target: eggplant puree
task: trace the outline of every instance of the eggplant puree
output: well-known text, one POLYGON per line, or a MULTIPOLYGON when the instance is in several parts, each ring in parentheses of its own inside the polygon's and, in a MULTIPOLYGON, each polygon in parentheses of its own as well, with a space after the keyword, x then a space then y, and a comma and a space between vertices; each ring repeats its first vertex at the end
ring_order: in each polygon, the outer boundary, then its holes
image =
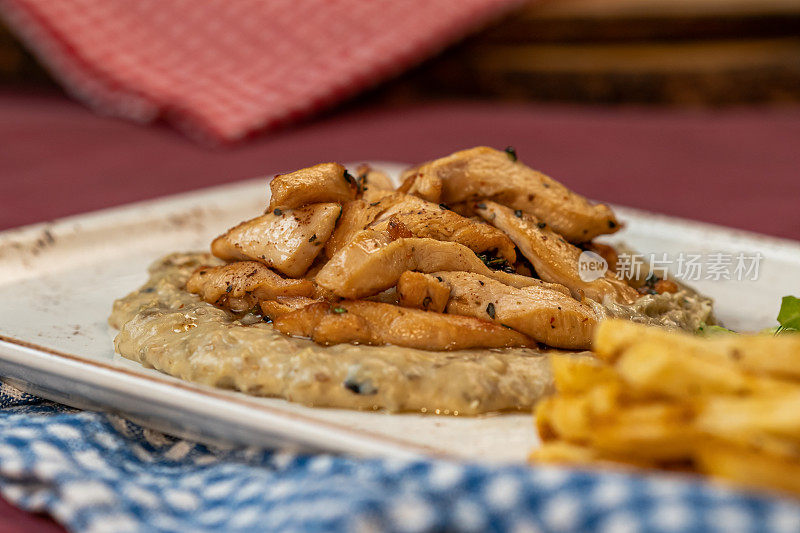
POLYGON ((417 411, 440 414, 469 415, 513 409, 530 410, 539 398, 551 391, 552 381, 548 360, 541 351, 530 349, 463 350, 454 352, 436 352, 393 346, 362 346, 347 344, 320 346, 309 340, 287 337, 253 314, 235 315, 205 302, 183 288, 192 271, 199 266, 222 264, 218 259, 203 253, 180 253, 167 256, 150 266, 150 279, 142 288, 115 302, 109 324, 121 330, 114 340, 116 351, 123 356, 176 377, 213 386, 235 389, 253 395, 278 397, 308 405, 372 410, 417 411))

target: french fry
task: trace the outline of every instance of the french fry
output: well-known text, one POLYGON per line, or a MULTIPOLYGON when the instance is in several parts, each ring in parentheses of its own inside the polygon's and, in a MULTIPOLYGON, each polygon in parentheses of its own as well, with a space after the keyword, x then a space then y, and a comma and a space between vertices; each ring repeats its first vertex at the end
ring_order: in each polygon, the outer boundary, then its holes
POLYGON ((609 417, 613 417, 623 408, 620 385, 616 383, 607 383, 598 386, 582 394, 552 396, 541 401, 536 408, 536 421, 542 440, 548 440, 556 437, 569 439, 573 441, 582 441, 589 438, 597 425, 609 417))
POLYGON ((532 451, 528 460, 545 462, 583 464, 591 463, 600 459, 600 457, 597 451, 587 446, 575 444, 563 441, 544 442, 539 448, 532 451))
POLYGON ((552 353, 550 357, 551 364, 556 390, 560 393, 565 394, 582 393, 594 387, 599 383, 614 382, 620 381, 613 367, 593 357, 577 354, 552 353))
POLYGON ((782 385, 771 379, 754 376, 742 370, 736 362, 726 359, 715 361, 704 358, 682 350, 679 346, 661 339, 648 343, 634 344, 626 349, 617 360, 615 367, 623 381, 638 393, 661 395, 678 399, 711 394, 740 394, 774 390, 782 385))
POLYGON ((609 363, 614 363, 625 350, 632 345, 640 342, 643 334, 647 334, 652 339, 657 332, 651 332, 644 326, 620 319, 602 320, 595 331, 595 335, 592 350, 599 359, 609 363))
POLYGON ((564 441, 554 441, 545 443, 530 453, 529 460, 535 462, 540 462, 583 465, 589 464, 606 463, 611 467, 630 466, 640 468, 654 468, 659 465, 650 461, 638 460, 626 457, 604 454, 597 450, 588 446, 575 444, 564 441))
POLYGON ((530 460, 584 464, 613 462, 660 469, 688 468, 746 485, 787 491, 800 496, 800 335, 771 336, 761 335, 724 335, 701 337, 615 320, 601 322, 593 345, 600 360, 558 355, 551 359, 557 394, 545 400, 537 411, 537 422, 543 441, 542 448, 532 453, 530 460))
POLYGON ((681 461, 691 457, 698 435, 690 423, 690 410, 687 406, 669 403, 655 403, 646 405, 638 405, 620 409, 614 420, 595 426, 588 440, 591 446, 606 454, 627 457, 632 460, 659 461, 681 461))
POLYGON ((726 357, 736 360, 744 369, 755 372, 768 374, 777 378, 800 380, 800 334, 787 334, 783 335, 721 335, 711 339, 705 353, 716 356, 719 360, 726 357))
POLYGON ((556 396, 551 399, 542 410, 537 410, 538 414, 546 420, 549 427, 555 436, 575 442, 582 442, 588 440, 592 432, 592 413, 591 404, 586 396, 574 396, 570 397, 556 396))
POLYGON ((551 396, 543 399, 538 402, 534 411, 534 420, 539 437, 542 442, 556 439, 558 436, 553 426, 552 421, 553 404, 557 399, 551 396))
POLYGON ((696 463, 700 472, 727 479, 742 485, 781 490, 800 495, 800 462, 797 456, 789 456, 766 453, 762 450, 713 441, 707 441, 699 446, 696 452, 696 463))
POLYGON ((797 441, 796 452, 800 452, 800 387, 788 393, 777 392, 767 396, 731 397, 714 397, 698 402, 695 424, 698 429, 710 435, 742 442, 746 441, 745 437, 759 436, 765 434, 785 437, 797 441))
POLYGON ((622 320, 605 320, 598 326, 594 342, 594 350, 600 359, 613 363, 632 347, 638 345, 669 346, 672 353, 678 352, 714 363, 736 363, 743 370, 771 375, 779 378, 800 380, 800 335, 717 335, 713 337, 700 337, 681 332, 668 331, 658 328, 645 326, 622 320))

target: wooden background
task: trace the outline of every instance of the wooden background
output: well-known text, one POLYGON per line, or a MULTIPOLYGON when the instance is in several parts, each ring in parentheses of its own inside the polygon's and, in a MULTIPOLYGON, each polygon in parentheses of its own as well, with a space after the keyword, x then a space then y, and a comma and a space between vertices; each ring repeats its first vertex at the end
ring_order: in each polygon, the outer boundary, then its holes
MULTIPOLYGON (((606 104, 629 103, 680 106, 716 106, 756 103, 800 102, 800 0, 540 0, 497 22, 362 98, 404 102, 457 97, 509 100, 583 102, 606 104)), ((5 28, 0 27, 0 84, 54 85, 47 74, 5 28)))

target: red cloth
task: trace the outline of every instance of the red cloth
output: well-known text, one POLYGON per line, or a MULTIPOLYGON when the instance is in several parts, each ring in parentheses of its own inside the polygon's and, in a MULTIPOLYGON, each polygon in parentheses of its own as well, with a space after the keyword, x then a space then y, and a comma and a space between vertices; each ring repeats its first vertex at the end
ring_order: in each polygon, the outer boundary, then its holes
POLYGON ((71 94, 102 113, 146 123, 161 117, 193 136, 212 141, 232 141, 258 130, 272 128, 314 113, 384 79, 434 53, 494 17, 519 4, 519 0, 207 0, 138 0, 134 2, 99 0, 0 0, 0 13, 71 94))

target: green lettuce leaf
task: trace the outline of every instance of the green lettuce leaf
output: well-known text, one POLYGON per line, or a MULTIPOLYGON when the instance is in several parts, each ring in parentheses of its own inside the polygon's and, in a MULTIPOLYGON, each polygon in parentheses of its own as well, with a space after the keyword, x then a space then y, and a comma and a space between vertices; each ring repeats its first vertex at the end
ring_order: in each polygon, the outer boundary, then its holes
POLYGON ((778 315, 777 320, 780 325, 777 330, 777 334, 784 331, 792 331, 796 332, 800 331, 800 298, 789 295, 782 298, 782 304, 778 315))

